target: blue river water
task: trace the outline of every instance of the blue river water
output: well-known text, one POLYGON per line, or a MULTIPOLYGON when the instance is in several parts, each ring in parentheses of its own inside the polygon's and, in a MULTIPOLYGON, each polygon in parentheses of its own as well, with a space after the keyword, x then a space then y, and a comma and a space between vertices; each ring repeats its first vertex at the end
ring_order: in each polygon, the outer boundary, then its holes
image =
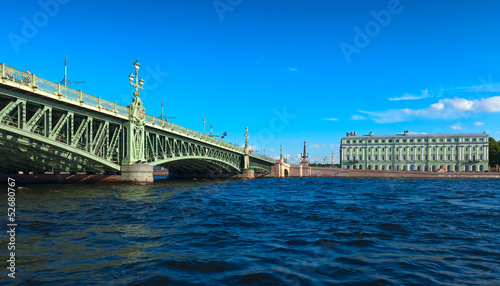
MULTIPOLYGON (((331 178, 283 178, 285 179, 163 181, 148 185, 115 184, 111 185, 29 185, 18 188, 16 196, 16 215, 18 226, 16 237, 16 278, 0 277, 0 284, 39 285, 500 285, 500 191, 499 180, 356 179, 331 178)), ((0 252, 3 258, 8 259, 6 235, 2 235, 0 252)), ((7 206, 6 196, 2 196, 2 205, 7 206)))

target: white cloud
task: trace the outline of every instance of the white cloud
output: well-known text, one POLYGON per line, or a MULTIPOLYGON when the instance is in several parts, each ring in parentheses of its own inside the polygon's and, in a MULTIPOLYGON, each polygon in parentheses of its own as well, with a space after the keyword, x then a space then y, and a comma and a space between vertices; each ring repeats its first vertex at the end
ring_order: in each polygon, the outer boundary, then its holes
POLYGON ((389 98, 390 101, 394 101, 409 100, 417 100, 427 98, 429 97, 429 91, 427 90, 423 90, 421 95, 416 95, 408 93, 407 93, 400 97, 397 97, 389 98))
POLYGON ((474 125, 479 126, 485 125, 484 124, 484 122, 475 122, 474 125))
POLYGON ((462 130, 463 128, 463 126, 459 123, 453 125, 452 124, 451 129, 456 130, 462 130))
POLYGON ((366 120, 367 118, 363 116, 356 114, 352 116, 351 119, 352 120, 366 120))
POLYGON ((477 85, 469 87, 461 87, 455 88, 460 90, 464 90, 467 92, 471 92, 482 93, 487 92, 485 93, 492 92, 500 92, 500 83, 496 82, 493 81, 492 73, 491 75, 490 73, 486 79, 483 75, 482 77, 482 75, 478 77, 478 80, 482 83, 479 85, 477 85))
MULTIPOLYGON (((257 146, 251 146, 250 144, 249 149, 250 151, 254 151, 255 152, 257 148, 257 146)), ((245 146, 245 144, 242 144, 238 147, 244 148, 245 146)))
POLYGON ((372 112, 359 110, 359 112, 370 115, 373 120, 378 123, 392 123, 397 122, 410 121, 416 118, 451 119, 465 117, 472 114, 483 113, 489 113, 500 112, 500 95, 488 98, 469 100, 460 97, 442 99, 426 108, 420 109, 392 109, 380 112, 372 112))
POLYGON ((325 118, 322 120, 335 121, 339 121, 339 119, 337 118, 325 118))
POLYGON ((300 70, 297 68, 291 67, 290 66, 289 71, 293 72, 297 72, 300 70))
POLYGON ((308 147, 311 149, 320 148, 320 145, 318 144, 312 144, 308 147))

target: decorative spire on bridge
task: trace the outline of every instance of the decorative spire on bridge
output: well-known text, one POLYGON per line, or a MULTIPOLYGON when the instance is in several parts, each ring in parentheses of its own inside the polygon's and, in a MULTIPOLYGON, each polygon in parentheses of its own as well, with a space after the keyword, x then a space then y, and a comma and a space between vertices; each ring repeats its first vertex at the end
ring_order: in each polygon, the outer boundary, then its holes
POLYGON ((245 148, 246 148, 250 147, 248 145, 248 137, 249 139, 248 131, 248 127, 245 128, 246 131, 244 136, 245 138, 245 148))
POLYGON ((130 131, 127 139, 128 143, 127 157, 124 160, 124 164, 132 164, 140 162, 145 162, 144 146, 145 128, 145 115, 146 117, 145 109, 139 97, 141 89, 143 89, 144 81, 142 77, 139 79, 138 73, 140 64, 137 60, 134 64, 135 70, 135 77, 133 73, 129 74, 130 85, 135 87, 133 101, 129 106, 129 117, 130 121, 126 123, 126 127, 130 131))
POLYGON ((283 160, 283 148, 282 147, 284 146, 280 145, 280 160, 283 160))

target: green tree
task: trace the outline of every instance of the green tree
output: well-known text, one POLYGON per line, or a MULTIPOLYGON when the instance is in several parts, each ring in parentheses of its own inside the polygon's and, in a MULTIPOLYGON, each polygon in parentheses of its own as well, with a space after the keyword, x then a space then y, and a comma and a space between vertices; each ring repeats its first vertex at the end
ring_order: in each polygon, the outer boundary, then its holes
POLYGON ((500 139, 498 143, 494 138, 490 137, 489 140, 489 164, 491 167, 495 167, 498 164, 500 164, 500 139))

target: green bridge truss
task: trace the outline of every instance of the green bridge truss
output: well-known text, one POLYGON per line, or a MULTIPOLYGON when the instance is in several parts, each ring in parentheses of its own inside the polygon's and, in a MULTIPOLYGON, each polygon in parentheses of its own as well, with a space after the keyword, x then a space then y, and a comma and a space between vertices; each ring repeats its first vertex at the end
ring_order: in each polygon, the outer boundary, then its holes
MULTIPOLYGON (((163 166, 178 174, 184 175, 206 173, 241 173, 244 167, 244 149, 209 136, 163 120, 147 115, 138 96, 128 108, 43 79, 1 64, 0 97, 0 172, 6 173, 10 172, 27 171, 42 172, 46 171, 59 172, 119 172, 122 164, 131 164, 139 161, 155 166, 163 166)), ((249 154, 249 168, 261 173, 268 173, 275 160, 256 154, 249 154)))

